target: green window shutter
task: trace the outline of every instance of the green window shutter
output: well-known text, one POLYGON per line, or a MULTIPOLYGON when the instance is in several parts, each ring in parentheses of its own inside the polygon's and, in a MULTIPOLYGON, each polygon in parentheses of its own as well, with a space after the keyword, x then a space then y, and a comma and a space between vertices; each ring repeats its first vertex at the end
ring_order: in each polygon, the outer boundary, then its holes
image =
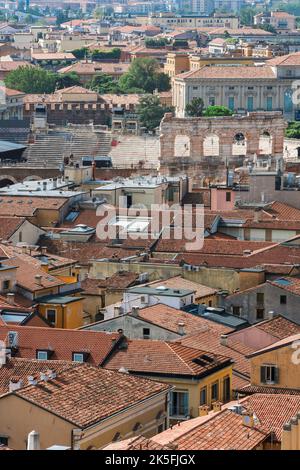
POLYGON ((261 383, 265 383, 266 381, 266 371, 265 366, 261 366, 260 371, 260 379, 261 383))

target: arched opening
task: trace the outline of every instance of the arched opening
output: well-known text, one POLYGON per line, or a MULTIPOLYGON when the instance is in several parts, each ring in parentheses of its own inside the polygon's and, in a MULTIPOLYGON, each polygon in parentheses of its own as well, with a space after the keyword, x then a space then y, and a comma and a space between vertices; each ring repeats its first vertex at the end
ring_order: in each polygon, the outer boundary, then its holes
POLYGON ((260 134, 259 141, 259 153, 262 155, 271 155, 272 153, 272 145, 273 139, 269 132, 268 131, 264 131, 260 134))
POLYGON ((236 134, 235 135, 233 139, 232 151, 232 155, 243 156, 245 156, 247 152, 247 140, 244 134, 240 132, 236 134))
POLYGON ((207 135, 203 142, 203 155, 206 156, 219 156, 219 139, 218 135, 214 134, 210 134, 208 135, 207 135))
POLYGON ((15 184, 15 181, 12 179, 8 177, 3 177, 5 178, 0 179, 0 188, 2 188, 15 184))
POLYGON ((34 175, 33 175, 26 177, 23 181, 23 182, 30 181, 38 181, 42 179, 41 177, 34 175))
POLYGON ((189 136, 185 135, 177 135, 175 139, 174 146, 174 151, 175 157, 189 157, 190 155, 190 140, 189 136))

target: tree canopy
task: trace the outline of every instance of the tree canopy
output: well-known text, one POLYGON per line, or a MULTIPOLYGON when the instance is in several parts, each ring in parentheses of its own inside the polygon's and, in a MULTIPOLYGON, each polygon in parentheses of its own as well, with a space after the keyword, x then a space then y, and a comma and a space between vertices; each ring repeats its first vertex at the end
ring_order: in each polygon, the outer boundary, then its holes
POLYGON ((142 127, 143 126, 150 131, 154 131, 159 125, 162 118, 166 112, 172 112, 173 108, 163 106, 160 102, 159 97, 155 95, 147 94, 142 96, 139 103, 137 107, 137 112, 139 116, 142 127))
POLYGON ((88 87, 93 90, 98 92, 99 94, 114 93, 118 93, 120 92, 118 84, 111 76, 102 73, 93 77, 89 83, 88 82, 88 87))
POLYGON ((230 109, 224 106, 209 106, 204 110, 203 115, 203 116, 207 117, 222 116, 231 116, 233 115, 233 111, 230 109))
POLYGON ((193 98, 190 103, 189 102, 186 106, 186 112, 188 116, 193 117, 198 117, 202 116, 204 107, 204 104, 202 98, 198 97, 199 98, 193 98))
POLYGON ((54 73, 45 70, 39 67, 35 67, 28 65, 22 66, 11 72, 6 76, 4 80, 5 84, 8 88, 16 89, 25 93, 51 93, 55 90, 57 79, 57 75, 54 73))
POLYGON ((53 93, 57 89, 68 87, 76 85, 80 85, 80 81, 78 75, 73 72, 62 74, 47 71, 39 67, 35 67, 30 65, 22 66, 11 72, 4 78, 5 85, 9 88, 15 89, 23 92, 32 94, 45 93, 53 93))
POLYGON ((160 71, 159 63, 154 58, 137 58, 131 64, 127 73, 126 73, 120 78, 119 83, 120 88, 124 93, 128 93, 128 90, 137 89, 142 90, 147 93, 151 93, 155 90, 162 91, 166 91, 170 89, 170 80, 168 76, 160 71))
POLYGON ((292 138, 299 139, 300 137, 300 122, 299 122, 294 121, 289 123, 287 128, 285 132, 285 136, 288 138, 292 138))

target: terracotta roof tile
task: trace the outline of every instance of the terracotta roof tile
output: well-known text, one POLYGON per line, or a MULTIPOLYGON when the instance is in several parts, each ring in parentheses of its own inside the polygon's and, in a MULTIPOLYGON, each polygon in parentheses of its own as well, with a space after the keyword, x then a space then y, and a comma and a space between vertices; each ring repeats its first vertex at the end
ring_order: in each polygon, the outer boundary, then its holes
MULTIPOLYGON (((15 357, 31 359, 36 359, 36 350, 48 350, 52 351, 51 360, 59 360, 72 361, 72 352, 84 352, 88 353, 87 362, 91 364, 97 365, 101 364, 107 354, 111 351, 116 339, 118 339, 118 334, 105 332, 93 331, 69 330, 65 329, 41 327, 19 326, 14 326, 13 331, 18 332, 18 350, 15 357)), ((0 340, 5 341, 7 337, 8 332, 12 331, 12 326, 0 326, 0 340)))
POLYGON ((83 429, 99 422, 106 418, 124 410, 160 393, 166 392, 170 389, 169 385, 130 375, 102 369, 85 364, 75 367, 71 367, 57 375, 55 379, 22 388, 13 393, 75 424, 83 429))
POLYGON ((105 364, 105 368, 110 369, 118 370, 122 367, 133 373, 137 372, 146 374, 159 375, 161 374, 166 375, 182 375, 199 377, 209 371, 213 372, 216 368, 225 367, 230 365, 230 359, 219 354, 214 354, 184 346, 179 343, 173 343, 164 341, 135 339, 133 340, 127 340, 127 348, 123 347, 116 351, 108 360, 105 364))

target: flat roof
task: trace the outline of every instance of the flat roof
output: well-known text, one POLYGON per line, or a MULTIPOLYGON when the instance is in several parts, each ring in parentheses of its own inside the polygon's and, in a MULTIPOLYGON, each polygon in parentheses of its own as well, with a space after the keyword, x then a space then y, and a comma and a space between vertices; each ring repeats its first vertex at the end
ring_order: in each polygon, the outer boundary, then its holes
POLYGON ((144 287, 134 287, 127 289, 127 293, 142 294, 157 295, 161 296, 182 297, 193 294, 196 290, 184 289, 174 289, 163 286, 163 282, 162 281, 162 285, 155 288, 146 286, 144 287))

